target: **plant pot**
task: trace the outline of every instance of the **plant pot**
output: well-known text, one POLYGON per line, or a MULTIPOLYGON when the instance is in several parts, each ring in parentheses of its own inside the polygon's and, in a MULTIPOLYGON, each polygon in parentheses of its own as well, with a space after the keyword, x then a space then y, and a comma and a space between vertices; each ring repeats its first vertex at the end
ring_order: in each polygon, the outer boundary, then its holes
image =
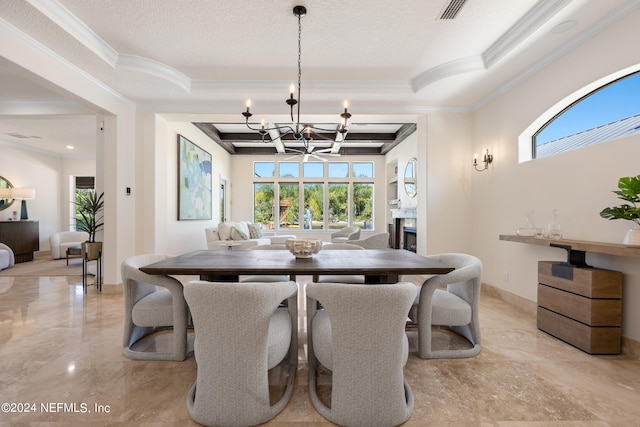
POLYGON ((83 258, 87 261, 96 260, 101 257, 102 247, 102 242, 82 242, 82 254, 83 258))
POLYGON ((640 246, 640 229, 629 229, 623 241, 624 244, 628 246, 640 246))

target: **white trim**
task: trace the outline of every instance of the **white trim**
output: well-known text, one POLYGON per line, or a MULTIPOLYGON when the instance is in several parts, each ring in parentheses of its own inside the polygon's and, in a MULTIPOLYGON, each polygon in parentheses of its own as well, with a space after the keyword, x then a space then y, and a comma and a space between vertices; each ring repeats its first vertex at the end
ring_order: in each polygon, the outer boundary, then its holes
POLYGON ((545 0, 540 2, 485 51, 482 55, 485 64, 488 69, 522 42, 538 28, 552 17, 568 4, 572 0, 545 0))
POLYGON ((191 91, 191 80, 188 76, 177 70, 163 63, 144 57, 133 55, 120 54, 117 59, 116 68, 142 72, 148 74, 164 79, 180 87, 190 94, 191 91))
POLYGON ((74 15, 57 0, 26 0, 33 6, 54 22, 99 57, 113 67, 115 67, 118 57, 118 52, 114 49, 94 32, 83 22, 74 15))

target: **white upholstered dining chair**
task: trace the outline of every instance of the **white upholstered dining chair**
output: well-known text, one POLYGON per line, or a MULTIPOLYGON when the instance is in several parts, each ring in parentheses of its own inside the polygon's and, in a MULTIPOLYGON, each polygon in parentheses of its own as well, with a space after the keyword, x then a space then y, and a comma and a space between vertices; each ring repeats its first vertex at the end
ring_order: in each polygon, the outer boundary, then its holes
POLYGON ((154 254, 146 254, 129 257, 122 263, 121 268, 125 306, 125 311, 123 345, 123 354, 128 358, 136 360, 167 360, 182 361, 187 357, 188 349, 187 329, 188 325, 188 308, 183 295, 183 286, 181 282, 171 276, 152 275, 142 272, 138 268, 170 258, 166 255, 154 254), (169 352, 161 352, 134 350, 134 345, 142 339, 156 332, 173 328, 173 350, 169 352))
POLYGON ((334 283, 310 283, 306 285, 309 381, 309 393, 314 407, 325 418, 337 424, 348 426, 394 426, 404 423, 411 415, 414 403, 412 392, 403 375, 403 368, 407 360, 409 350, 405 327, 407 315, 416 294, 416 286, 412 283, 377 285, 365 285, 334 283), (317 378, 319 363, 331 372, 331 389, 330 402, 323 402, 317 390, 317 378))
POLYGON ((196 338, 195 345, 195 357, 197 365, 197 378, 187 396, 187 410, 195 422, 209 426, 250 426, 263 423, 271 419, 284 409, 292 395, 297 362, 297 286, 295 282, 238 283, 194 281, 186 285, 184 294, 193 317, 196 338), (287 375, 273 375, 285 384, 271 384, 269 371, 277 368, 287 375), (279 307, 283 301, 287 301, 287 307, 279 307))
MULTIPOLYGON (((243 277, 238 281, 243 282, 284 282, 295 279, 295 276, 291 277, 290 275, 251 275, 243 277)), ((270 244, 266 245, 262 245, 250 247, 249 250, 277 250, 288 251, 284 245, 280 244, 270 244)))
POLYGON ((456 269, 447 274, 431 276, 422 283, 418 295, 408 316, 418 327, 418 353, 420 358, 463 358, 472 357, 478 354, 481 348, 481 338, 479 320, 479 303, 481 284, 482 262, 477 258, 471 255, 459 253, 446 253, 426 257, 456 269), (432 326, 443 326, 463 337, 470 343, 471 347, 458 349, 438 349, 433 347, 432 338, 432 326))

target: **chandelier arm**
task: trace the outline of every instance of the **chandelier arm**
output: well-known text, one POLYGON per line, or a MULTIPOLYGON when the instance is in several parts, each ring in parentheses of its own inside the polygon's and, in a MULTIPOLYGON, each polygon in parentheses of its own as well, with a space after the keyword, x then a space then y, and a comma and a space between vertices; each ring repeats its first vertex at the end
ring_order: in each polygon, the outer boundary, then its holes
POLYGON ((319 127, 315 125, 306 125, 309 126, 312 131, 319 131, 332 133, 341 131, 339 130, 341 129, 327 129, 319 127))
MULTIPOLYGON (((328 138, 318 133, 312 131, 316 130, 325 131, 325 130, 316 128, 312 128, 312 130, 311 134, 319 139, 321 139, 325 141, 329 141, 332 142, 335 140, 331 138, 328 138)), ((327 132, 334 132, 336 131, 326 130, 327 132)))
POLYGON ((290 133, 295 134, 294 130, 291 126, 287 125, 283 126, 265 127, 256 128, 251 126, 248 121, 245 123, 248 129, 261 133, 263 132, 267 132, 273 130, 283 131, 284 129, 283 135, 286 135, 290 133))

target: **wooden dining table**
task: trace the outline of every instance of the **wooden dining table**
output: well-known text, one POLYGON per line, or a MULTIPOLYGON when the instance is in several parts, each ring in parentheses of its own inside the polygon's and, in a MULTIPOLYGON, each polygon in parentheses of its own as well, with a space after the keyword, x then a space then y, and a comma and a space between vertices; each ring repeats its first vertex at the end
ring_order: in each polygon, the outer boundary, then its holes
POLYGON ((310 258, 297 258, 287 250, 258 250, 232 251, 198 250, 166 259, 139 269, 145 273, 163 275, 197 275, 202 280, 235 282, 243 275, 289 275, 293 281, 297 275, 363 275, 366 283, 397 283, 399 275, 434 274, 445 274, 455 269, 454 268, 407 250, 397 249, 379 249, 356 251, 332 250, 321 250, 310 258))

